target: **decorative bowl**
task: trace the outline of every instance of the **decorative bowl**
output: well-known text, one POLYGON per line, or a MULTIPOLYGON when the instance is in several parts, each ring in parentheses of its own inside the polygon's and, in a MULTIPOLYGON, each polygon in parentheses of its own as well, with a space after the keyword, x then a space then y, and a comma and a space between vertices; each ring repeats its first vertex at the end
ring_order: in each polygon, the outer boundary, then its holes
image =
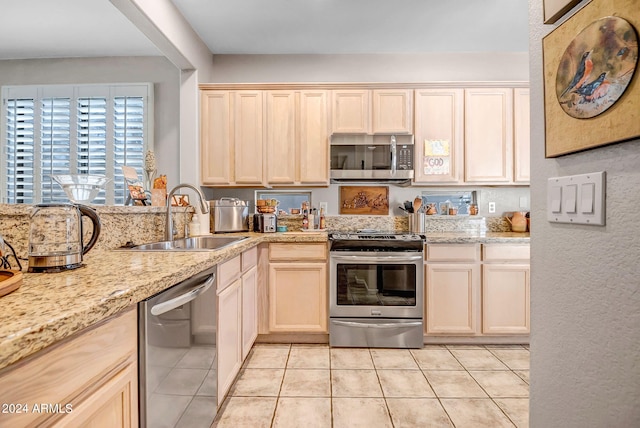
POLYGON ((93 201, 100 191, 100 190, 105 188, 106 183, 110 181, 110 179, 102 175, 80 174, 64 174, 62 175, 51 175, 52 179, 58 183, 62 188, 71 202, 78 203, 89 203, 93 201))

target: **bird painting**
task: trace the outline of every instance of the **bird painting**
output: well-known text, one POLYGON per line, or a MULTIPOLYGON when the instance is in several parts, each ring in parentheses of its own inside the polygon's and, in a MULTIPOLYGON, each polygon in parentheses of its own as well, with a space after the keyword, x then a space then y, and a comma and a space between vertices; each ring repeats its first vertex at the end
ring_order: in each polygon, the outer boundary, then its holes
POLYGON ((594 94, 602 84, 604 82, 607 72, 603 72, 593 81, 587 84, 583 85, 571 92, 577 93, 583 97, 583 101, 591 101, 594 94))
POLYGON ((560 98, 564 97, 568 92, 576 88, 580 88, 589 77, 593 68, 593 63, 591 57, 592 51, 588 51, 583 53, 580 63, 576 72, 571 81, 565 90, 561 93, 560 98))

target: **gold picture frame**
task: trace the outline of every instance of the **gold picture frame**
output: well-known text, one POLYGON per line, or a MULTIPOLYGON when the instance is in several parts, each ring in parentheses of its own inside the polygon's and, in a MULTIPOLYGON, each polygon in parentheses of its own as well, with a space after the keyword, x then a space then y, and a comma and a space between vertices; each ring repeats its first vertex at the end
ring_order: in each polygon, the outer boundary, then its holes
POLYGON ((640 27, 640 16, 637 12, 637 0, 600 0, 588 4, 543 39, 544 94, 545 114, 545 157, 551 158, 610 144, 630 140, 640 136, 640 84, 638 76, 639 72, 635 72, 622 95, 615 104, 599 115, 587 119, 572 117, 564 111, 559 101, 556 84, 559 66, 564 53, 575 38, 588 26, 600 19, 611 16, 623 18, 629 22, 637 34, 640 27))
POLYGON ((582 0, 544 0, 543 3, 543 14, 544 12, 543 21, 546 24, 552 24, 556 22, 563 16, 572 8, 582 0))

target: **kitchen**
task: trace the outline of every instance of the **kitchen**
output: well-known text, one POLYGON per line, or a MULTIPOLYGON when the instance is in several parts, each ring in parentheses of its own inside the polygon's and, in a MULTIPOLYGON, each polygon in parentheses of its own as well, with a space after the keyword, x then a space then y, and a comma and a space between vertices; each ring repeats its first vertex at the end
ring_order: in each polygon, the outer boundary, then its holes
MULTIPOLYGON (((602 247, 601 239, 614 242, 617 237, 623 242, 628 240, 629 224, 622 222, 624 215, 609 218, 605 235, 587 230, 579 238, 573 229, 559 229, 543 223, 545 202, 544 177, 556 175, 557 171, 549 172, 557 162, 543 159, 541 145, 532 144, 532 151, 538 155, 532 157, 533 170, 537 173, 542 172, 540 176, 532 175, 531 209, 534 217, 538 217, 539 230, 532 233, 532 261, 534 268, 532 276, 532 370, 534 381, 532 388, 532 425, 549 418, 569 418, 576 421, 601 420, 607 412, 599 412, 603 408, 617 409, 628 418, 638 417, 631 411, 625 411, 627 402, 638 396, 631 387, 626 395, 608 394, 605 398, 594 392, 603 400, 596 405, 585 395, 576 395, 574 391, 562 393, 563 388, 555 384, 557 379, 562 379, 563 373, 572 378, 586 375, 575 371, 582 367, 598 367, 594 370, 588 370, 590 379, 595 380, 594 385, 606 385, 610 380, 628 386, 634 377, 624 370, 630 358, 637 355, 636 350, 622 345, 622 338, 614 340, 614 344, 604 354, 594 347, 588 347, 587 351, 591 358, 591 362, 577 364, 572 354, 579 355, 586 341, 591 342, 595 336, 608 334, 600 329, 599 324, 609 326, 614 330, 625 330, 627 326, 631 326, 634 312, 629 306, 634 300, 624 293, 614 299, 617 308, 630 316, 626 321, 603 314, 600 308, 586 302, 580 303, 575 310, 561 309, 544 296, 550 297, 561 290, 547 290, 536 299, 536 284, 556 283, 555 275, 561 275, 563 284, 572 285, 591 284, 589 290, 596 293, 602 293, 591 289, 611 277, 628 278, 633 271, 633 263, 620 266, 619 260, 632 260, 637 246, 632 240, 624 251, 606 245, 607 250, 605 255, 598 251, 598 257, 612 258, 613 263, 594 263, 590 252, 602 247), (559 242, 583 242, 577 256, 570 256, 566 263, 579 266, 578 270, 589 273, 589 281, 580 281, 559 273, 562 267, 554 267, 563 260, 554 260, 541 249, 546 246, 571 254, 571 249, 558 248, 559 242), (585 338, 580 326, 585 322, 579 314, 581 309, 592 309, 596 315, 589 322, 589 339, 585 338), (569 341, 570 346, 562 354, 562 364, 552 356, 564 347, 556 341, 560 338, 569 341), (624 362, 610 366, 611 352, 620 352, 624 362), (563 399, 552 399, 557 396, 576 396, 575 401, 563 407, 563 399), (535 270, 536 256, 545 263, 535 270), (536 350, 536 335, 541 338, 538 354, 536 350), (566 329, 561 335, 554 322, 566 329), (544 406, 537 409, 536 400, 544 401, 544 406), (536 374, 539 376, 538 393, 536 394, 536 374), (595 272, 590 266, 599 266, 601 271, 595 272), (614 273, 605 266, 617 266, 614 273), (536 373, 536 358, 540 358, 540 364, 536 373), (535 240, 539 239, 539 250, 535 249, 535 240), (567 321, 557 321, 563 313, 567 321), (552 350, 545 343, 555 343, 552 350), (580 415, 573 413, 574 409, 580 409, 580 415), (579 256, 586 256, 584 261, 580 261, 579 256), (553 332, 557 334, 552 337, 547 336, 553 332)), ((363 58, 361 64, 366 73, 358 73, 353 68, 339 67, 345 64, 346 59, 342 57, 324 63, 309 57, 287 59, 285 70, 274 68, 274 56, 267 59, 230 57, 218 59, 220 68, 215 75, 220 78, 219 82, 256 82, 260 81, 249 72, 259 66, 261 77, 266 81, 297 81, 299 77, 284 72, 304 66, 310 68, 309 81, 316 81, 326 79, 362 81, 386 81, 390 78, 381 75, 375 58, 363 58), (231 67, 236 62, 246 62, 246 68, 231 67), (351 79, 349 73, 356 75, 351 79)), ((180 94, 179 102, 184 104, 181 108, 180 126, 167 126, 170 131, 162 133, 156 132, 159 138, 164 138, 168 141, 180 139, 185 142, 178 148, 171 144, 159 145, 157 151, 165 150, 158 155, 165 159, 180 158, 181 166, 162 165, 168 174, 175 177, 179 175, 182 181, 197 183, 200 177, 194 170, 188 154, 197 152, 197 113, 189 115, 197 106, 197 77, 194 81, 193 74, 183 73, 182 77, 184 86, 192 85, 188 94, 180 94)), ((510 80, 531 80, 531 88, 540 88, 539 75, 532 72, 532 79, 528 77, 527 55, 522 55, 520 61, 508 56, 496 54, 496 61, 491 64, 479 55, 474 59, 470 54, 471 68, 457 67, 454 73, 462 81, 510 80), (495 76, 495 65, 503 58, 505 67, 497 67, 503 70, 510 69, 517 72, 512 76, 495 76), (515 64, 521 64, 519 74, 514 68, 515 64)), ((603 154, 603 150, 577 155, 578 161, 571 162, 565 157, 560 163, 563 168, 574 171, 582 171, 577 166, 583 158, 602 166, 610 173, 617 171, 631 171, 637 158, 628 147, 612 147, 605 149, 604 153, 621 156, 624 160, 615 166, 597 156, 603 154)), ((443 68, 420 67, 404 68, 397 72, 404 75, 390 81, 399 81, 447 80, 453 75, 443 68)), ((146 71, 166 72, 167 80, 178 79, 178 73, 171 70, 166 61, 155 59, 127 60, 134 73, 140 73, 140 77, 122 78, 143 81, 145 69, 137 68, 137 64, 146 63, 146 71)), ((538 109, 533 109, 532 132, 534 142, 543 139, 540 113, 542 102, 539 94, 532 92, 532 103, 538 109)), ((73 65, 74 60, 60 60, 53 64, 47 64, 42 59, 39 65, 54 71, 51 76, 59 82, 64 82, 65 66, 73 65), (59 70, 56 78, 55 69, 59 70)), ((608 190, 608 194, 615 196, 618 191, 623 192, 627 186, 633 186, 636 175, 625 173, 625 186, 608 190)), ((541 5, 536 3, 533 8, 532 24, 537 31, 544 27, 540 23, 541 5)), ((613 198, 615 213, 625 213, 634 208, 629 202, 619 203, 613 198)), ((178 91, 169 85, 168 92, 159 92, 157 96, 173 95, 178 103, 178 91)), ((96 60, 95 67, 105 70, 109 68, 109 60, 96 60)), ((335 196, 313 196, 314 201, 336 201, 335 196)), ((414 192, 400 194, 395 200, 399 202, 415 196, 414 192)), ((457 54, 441 54, 440 58, 447 58, 450 62, 457 54)), ((215 83, 216 79, 210 79, 201 77, 200 83, 215 83)), ((595 301, 611 303, 612 295, 595 301)), ((567 291, 559 303, 571 296, 573 292, 567 291)), ((533 59, 539 61, 539 53, 532 52, 533 59)), ((515 202, 519 205, 520 196, 515 196, 515 202)), ((218 199, 212 193, 207 199, 218 199)), ((148 11, 148 16, 154 16, 155 11, 148 11)), ((421 64, 419 57, 412 64, 421 64)), ((430 65, 438 61, 428 61, 421 58, 430 65)), ((32 80, 38 81, 36 72, 32 80)), ((583 275, 573 271, 579 278, 583 275)), ((180 46, 180 41, 176 40, 176 45, 180 46)), ((623 343, 635 343, 627 340, 623 343)), ((180 59, 173 58, 177 63, 180 59)))

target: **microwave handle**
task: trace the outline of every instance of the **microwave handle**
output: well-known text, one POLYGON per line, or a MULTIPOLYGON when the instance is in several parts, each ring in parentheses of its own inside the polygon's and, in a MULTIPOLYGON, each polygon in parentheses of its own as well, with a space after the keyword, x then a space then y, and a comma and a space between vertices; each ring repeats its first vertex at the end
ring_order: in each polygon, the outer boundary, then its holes
POLYGON ((391 163, 391 176, 395 175, 397 168, 397 162, 396 143, 396 139, 395 135, 391 135, 390 140, 391 163))

